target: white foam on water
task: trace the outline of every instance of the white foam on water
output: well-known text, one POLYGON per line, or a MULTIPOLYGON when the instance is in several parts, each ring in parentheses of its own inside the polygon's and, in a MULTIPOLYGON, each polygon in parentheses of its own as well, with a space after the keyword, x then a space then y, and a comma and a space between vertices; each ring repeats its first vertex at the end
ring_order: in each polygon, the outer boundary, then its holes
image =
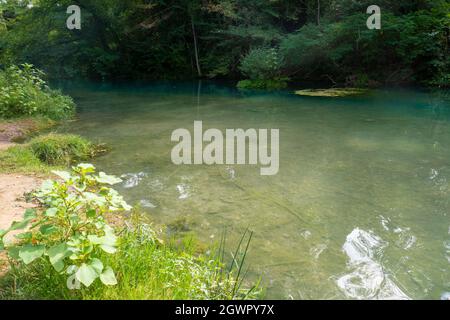
POLYGON ((130 189, 138 186, 142 180, 146 177, 147 177, 147 173, 143 172, 138 172, 140 173, 128 173, 121 176, 122 179, 126 179, 125 180, 123 183, 123 187, 127 189, 130 189))
POLYGON ((189 186, 185 184, 178 184, 177 187, 178 193, 179 191, 179 197, 177 197, 181 200, 186 199, 190 196, 189 191, 189 186))
POLYGON ((393 281, 386 273, 380 261, 387 243, 373 233, 356 228, 348 235, 345 243, 343 246, 343 250, 347 255, 349 259, 347 266, 350 272, 337 279, 337 285, 347 297, 354 299, 393 300, 403 300, 410 299, 393 281))

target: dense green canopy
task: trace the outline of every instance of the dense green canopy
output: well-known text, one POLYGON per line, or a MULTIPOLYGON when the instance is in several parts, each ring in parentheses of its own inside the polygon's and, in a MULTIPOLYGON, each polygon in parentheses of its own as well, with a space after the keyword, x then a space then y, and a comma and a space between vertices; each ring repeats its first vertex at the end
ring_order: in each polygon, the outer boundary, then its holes
POLYGON ((266 80, 280 79, 324 81, 359 86, 395 83, 416 83, 448 86, 450 79, 449 35, 450 5, 449 0, 377 0, 381 10, 382 30, 369 30, 366 25, 368 6, 373 4, 372 0, 149 0, 37 0, 32 1, 0 0, 0 64, 33 63, 56 78, 123 79, 166 79, 203 77, 266 80), (81 7, 82 30, 70 30, 66 27, 67 7, 76 3, 81 7))

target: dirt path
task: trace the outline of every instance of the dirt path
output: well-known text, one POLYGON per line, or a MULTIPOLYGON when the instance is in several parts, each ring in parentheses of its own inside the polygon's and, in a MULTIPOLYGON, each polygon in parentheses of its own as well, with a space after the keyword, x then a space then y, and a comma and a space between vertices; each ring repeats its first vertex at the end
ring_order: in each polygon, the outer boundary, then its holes
POLYGON ((53 121, 40 119, 41 120, 30 118, 23 118, 25 119, 7 120, 0 120, 0 151, 4 150, 16 144, 15 142, 19 142, 24 140, 29 135, 34 132, 46 129, 51 127, 55 124, 53 121))
POLYGON ((26 203, 24 194, 32 191, 36 189, 40 186, 41 182, 39 178, 14 174, 0 174, 0 229, 7 229, 13 221, 20 221, 25 210, 34 206, 32 203, 26 203))

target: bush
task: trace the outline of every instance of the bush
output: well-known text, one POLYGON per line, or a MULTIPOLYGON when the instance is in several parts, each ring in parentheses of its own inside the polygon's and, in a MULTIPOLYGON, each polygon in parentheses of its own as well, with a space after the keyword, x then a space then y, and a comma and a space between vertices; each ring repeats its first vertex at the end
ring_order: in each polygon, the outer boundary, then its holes
POLYGON ((283 89, 287 87, 287 83, 288 79, 284 79, 264 80, 242 80, 238 82, 237 87, 240 89, 261 89, 272 90, 283 89))
POLYGON ((0 71, 0 117, 9 118, 24 116, 42 115, 54 120, 64 119, 73 115, 75 107, 73 100, 57 91, 51 90, 43 79, 44 73, 28 64, 24 64, 20 66, 12 66, 3 71, 0 71))
POLYGON ((40 136, 33 139, 29 142, 29 147, 35 156, 41 161, 50 165, 66 165, 78 161, 86 160, 95 155, 95 146, 87 140, 77 135, 67 135, 50 133, 52 134, 40 136))
POLYGON ((283 60, 280 55, 277 49, 273 48, 259 48, 255 49, 252 49, 243 59, 241 63, 240 68, 244 75, 248 76, 252 80, 272 80, 280 77, 281 71, 283 64, 283 60))

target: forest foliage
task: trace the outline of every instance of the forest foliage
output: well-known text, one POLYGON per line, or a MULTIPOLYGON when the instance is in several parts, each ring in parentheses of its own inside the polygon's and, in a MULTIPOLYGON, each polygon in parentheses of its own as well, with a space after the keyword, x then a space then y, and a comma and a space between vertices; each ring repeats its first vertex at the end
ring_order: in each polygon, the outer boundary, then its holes
POLYGON ((381 8, 382 29, 370 30, 366 27, 367 9, 375 1, 333 0, 79 0, 34 0, 31 7, 26 1, 4 0, 0 5, 0 64, 4 66, 14 64, 31 63, 44 70, 54 78, 79 78, 113 80, 140 79, 215 78, 264 80, 289 79, 297 81, 324 81, 355 86, 372 86, 390 84, 414 83, 448 87, 450 79, 449 35, 450 5, 449 0, 378 0, 376 4, 381 8), (82 13, 82 30, 70 30, 66 27, 67 7, 78 3, 82 13))

